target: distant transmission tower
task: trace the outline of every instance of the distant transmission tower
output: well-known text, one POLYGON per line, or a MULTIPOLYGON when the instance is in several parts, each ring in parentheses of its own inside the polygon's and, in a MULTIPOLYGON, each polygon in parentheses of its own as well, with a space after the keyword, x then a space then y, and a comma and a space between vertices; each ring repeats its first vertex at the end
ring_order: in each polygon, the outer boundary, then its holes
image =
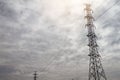
POLYGON ((88 43, 89 49, 89 55, 88 56, 90 57, 89 68, 89 79, 87 80, 107 80, 104 70, 101 63, 101 57, 98 51, 98 47, 97 43, 96 39, 97 41, 97 36, 96 36, 94 28, 95 28, 94 23, 93 25, 94 17, 93 18, 92 13, 91 4, 86 4, 85 13, 86 11, 86 16, 85 17, 87 21, 86 26, 88 29, 88 35, 87 36, 89 40, 89 45, 88 43))
POLYGON ((37 74, 38 76, 37 71, 35 71, 34 75, 33 73, 34 77, 34 80, 37 80, 37 74))

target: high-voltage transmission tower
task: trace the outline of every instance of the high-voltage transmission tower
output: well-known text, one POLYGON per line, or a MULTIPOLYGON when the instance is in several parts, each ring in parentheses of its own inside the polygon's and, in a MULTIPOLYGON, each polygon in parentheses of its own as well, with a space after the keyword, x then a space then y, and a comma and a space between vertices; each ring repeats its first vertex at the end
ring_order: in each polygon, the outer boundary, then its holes
POLYGON ((34 77, 34 80, 37 80, 37 74, 38 76, 37 71, 35 71, 34 75, 33 73, 34 77))
POLYGON ((88 56, 90 57, 89 68, 89 79, 87 80, 107 80, 104 70, 101 63, 101 57, 98 51, 98 45, 96 39, 97 41, 97 37, 95 33, 95 27, 93 21, 94 23, 94 17, 92 15, 93 12, 91 8, 91 4, 86 4, 85 12, 86 16, 85 15, 86 22, 87 20, 86 26, 88 30, 88 35, 87 36, 89 40, 89 45, 88 43, 89 49, 89 55, 88 56))

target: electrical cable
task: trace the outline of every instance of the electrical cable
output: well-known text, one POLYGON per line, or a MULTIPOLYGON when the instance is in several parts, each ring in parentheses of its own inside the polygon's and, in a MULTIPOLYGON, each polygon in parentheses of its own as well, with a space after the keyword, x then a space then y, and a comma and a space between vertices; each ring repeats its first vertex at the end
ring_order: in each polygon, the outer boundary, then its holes
MULTIPOLYGON (((120 2, 120 1, 116 1, 118 2, 114 2, 116 3, 114 4, 104 12, 99 16, 97 17, 96 21, 99 19, 106 13, 111 9, 118 3, 120 2)), ((50 60, 50 63, 44 68, 47 69, 51 66, 50 65, 54 62, 55 57, 59 55, 57 53, 57 55, 56 54, 54 58, 53 56, 50 60)))
MULTIPOLYGON (((97 20, 101 17, 108 11, 112 8, 118 3, 120 2, 120 1, 116 1, 118 2, 114 2, 116 3, 114 4, 104 12, 102 12, 104 13, 100 15, 96 20, 97 20)), ((55 60, 52 58, 52 62, 50 63, 49 64, 46 68, 55 60)), ((91 2, 91 1, 90 0, 90 2, 91 2)), ((56 54, 56 56, 57 56, 57 55, 56 54)), ((51 60, 50 59, 50 61, 51 61, 51 60)))
POLYGON ((118 1, 114 3, 111 7, 104 11, 101 15, 96 18, 96 21, 99 19, 106 13, 111 9, 117 4, 120 2, 120 1, 118 1))

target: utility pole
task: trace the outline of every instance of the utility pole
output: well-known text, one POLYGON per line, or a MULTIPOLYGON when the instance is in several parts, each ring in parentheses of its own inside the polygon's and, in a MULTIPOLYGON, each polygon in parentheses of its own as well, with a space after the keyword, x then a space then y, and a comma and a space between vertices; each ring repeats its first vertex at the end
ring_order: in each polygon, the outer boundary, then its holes
POLYGON ((104 70, 102 66, 101 59, 101 57, 98 51, 98 45, 96 39, 97 41, 97 37, 95 33, 95 27, 93 21, 94 23, 94 17, 92 15, 93 12, 91 8, 91 4, 86 4, 85 12, 86 16, 85 15, 86 22, 87 20, 86 26, 88 30, 88 35, 87 35, 89 42, 88 47, 89 45, 89 55, 88 56, 90 57, 89 66, 89 79, 87 80, 107 80, 104 70))
POLYGON ((37 71, 35 71, 33 75, 34 75, 34 80, 37 80, 37 74, 38 76, 37 71))

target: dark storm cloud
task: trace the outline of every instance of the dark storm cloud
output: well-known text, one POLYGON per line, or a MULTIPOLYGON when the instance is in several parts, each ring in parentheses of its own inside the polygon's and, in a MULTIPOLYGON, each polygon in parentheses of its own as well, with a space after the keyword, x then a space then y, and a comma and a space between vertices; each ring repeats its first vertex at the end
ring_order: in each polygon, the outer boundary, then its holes
POLYGON ((2 0, 0 0, 0 16, 8 19, 9 20, 14 20, 14 22, 17 18, 17 15, 15 10, 8 4, 7 3, 6 1, 2 0))
POLYGON ((16 71, 14 67, 9 65, 0 65, 0 75, 4 75, 11 74, 15 73, 16 71))

